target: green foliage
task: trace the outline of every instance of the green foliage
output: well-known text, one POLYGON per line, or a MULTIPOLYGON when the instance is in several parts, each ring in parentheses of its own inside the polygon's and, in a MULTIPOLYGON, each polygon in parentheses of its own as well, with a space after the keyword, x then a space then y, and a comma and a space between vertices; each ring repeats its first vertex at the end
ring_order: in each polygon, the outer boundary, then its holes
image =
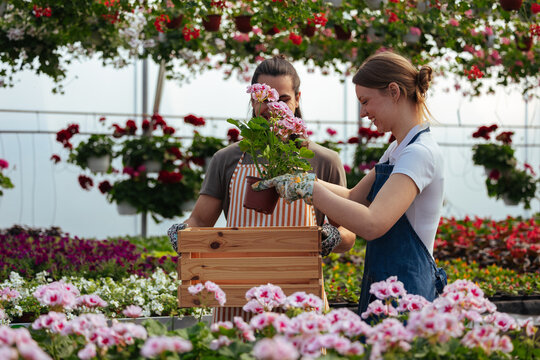
POLYGON ((209 136, 201 136, 198 132, 194 132, 194 136, 191 144, 188 150, 192 157, 201 158, 203 159, 211 157, 219 150, 225 147, 224 141, 218 138, 209 136))
POLYGON ((89 137, 87 141, 81 141, 75 149, 69 154, 68 162, 77 165, 83 169, 87 169, 87 162, 90 157, 98 157, 109 156, 112 160, 113 152, 113 147, 114 143, 110 136, 101 134, 94 134, 89 137))
POLYGON ((3 190, 2 192, 1 188, 8 189, 13 188, 14 186, 10 178, 5 175, 0 171, 0 196, 4 195, 3 194, 3 190))
POLYGON ((302 145, 305 140, 300 138, 290 139, 283 141, 275 134, 268 120, 263 117, 260 116, 251 118, 248 122, 242 122, 232 119, 226 120, 239 128, 242 139, 239 144, 241 150, 250 154, 257 168, 260 177, 264 179, 269 179, 281 175, 293 172, 305 172, 311 169, 311 165, 306 159, 314 157, 314 153, 302 145))
POLYGON ((514 149, 509 145, 503 144, 501 145, 493 143, 487 144, 477 144, 473 146, 473 160, 474 164, 483 166, 487 169, 496 169, 500 171, 505 171, 513 168, 516 164, 516 160, 514 156, 514 149))
POLYGON ((136 169, 148 161, 155 161, 161 164, 163 170, 172 170, 176 167, 171 163, 176 159, 175 155, 167 151, 172 148, 181 148, 181 142, 169 135, 155 136, 157 135, 147 136, 143 136, 127 139, 121 143, 121 149, 118 153, 122 158, 123 165, 136 169))
POLYGON ((512 169, 502 173, 498 179, 494 179, 489 177, 485 181, 489 197, 495 197, 498 199, 504 199, 514 204, 523 203, 526 210, 531 208, 530 204, 532 200, 536 198, 537 184, 540 180, 540 179, 536 179, 525 170, 512 169))

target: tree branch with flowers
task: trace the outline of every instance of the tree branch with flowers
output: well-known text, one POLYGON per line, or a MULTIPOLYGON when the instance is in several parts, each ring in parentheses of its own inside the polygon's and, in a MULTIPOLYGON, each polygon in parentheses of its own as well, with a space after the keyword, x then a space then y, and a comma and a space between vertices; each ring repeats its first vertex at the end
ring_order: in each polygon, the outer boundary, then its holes
POLYGON ((412 59, 416 65, 430 64, 442 75, 455 77, 455 89, 470 96, 493 92, 496 85, 515 86, 528 95, 538 95, 537 75, 540 69, 540 54, 538 47, 540 5, 536 0, 512 1, 516 5, 509 7, 505 1, 476 0, 455 2, 442 0, 402 1, 381 1, 378 7, 366 6, 366 0, 345 0, 338 6, 326 1, 277 1, 249 0, 237 1, 230 7, 223 1, 197 0, 182 1, 174 0, 153 2, 120 0, 81 0, 76 6, 61 0, 40 1, 2 0, 0 8, 0 86, 14 85, 14 75, 24 69, 30 69, 60 82, 57 90, 62 91, 61 82, 66 76, 67 66, 73 61, 97 56, 106 64, 121 68, 137 59, 151 58, 157 63, 165 62, 167 78, 185 81, 195 74, 220 67, 228 78, 234 71, 242 78, 261 59, 276 51, 307 64, 309 68, 319 67, 326 73, 334 72, 348 74, 368 56, 383 49, 391 49, 412 59), (251 15, 249 30, 238 30, 234 18, 242 8, 249 8, 251 15), (205 23, 210 15, 221 15, 219 29, 209 29, 205 23))

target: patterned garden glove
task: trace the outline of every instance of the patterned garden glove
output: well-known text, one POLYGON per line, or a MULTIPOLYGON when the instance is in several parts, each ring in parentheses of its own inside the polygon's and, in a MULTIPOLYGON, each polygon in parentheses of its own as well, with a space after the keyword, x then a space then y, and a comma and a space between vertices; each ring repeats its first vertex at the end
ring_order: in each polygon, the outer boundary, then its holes
POLYGON ((281 175, 271 179, 257 182, 252 185, 253 190, 258 191, 264 190, 273 187, 275 187, 280 197, 284 198, 287 204, 299 199, 303 199, 308 204, 312 205, 313 187, 314 182, 317 181, 316 175, 312 173, 301 173, 299 174, 289 174, 281 175))
POLYGON ((188 227, 188 225, 184 223, 179 223, 181 224, 174 224, 168 229, 167 233, 170 240, 172 246, 175 251, 176 253, 177 251, 177 244, 178 240, 177 238, 177 234, 179 230, 183 230, 188 227))
POLYGON ((342 240, 339 232, 337 228, 331 224, 325 223, 322 227, 321 233, 322 239, 321 243, 322 247, 321 256, 328 256, 332 252, 334 248, 340 244, 342 240))

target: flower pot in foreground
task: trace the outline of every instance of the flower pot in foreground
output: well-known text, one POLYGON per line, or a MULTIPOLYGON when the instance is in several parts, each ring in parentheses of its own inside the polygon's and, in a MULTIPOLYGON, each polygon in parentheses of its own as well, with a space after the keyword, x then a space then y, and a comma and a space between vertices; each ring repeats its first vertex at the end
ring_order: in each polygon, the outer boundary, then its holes
POLYGON ((260 191, 254 191, 251 187, 251 185, 263 179, 255 177, 247 176, 246 179, 247 186, 246 187, 244 197, 244 202, 243 206, 248 209, 250 209, 266 214, 272 214, 279 199, 279 196, 275 188, 272 188, 260 191))
POLYGON ((105 172, 109 169, 110 163, 110 158, 109 154, 104 156, 98 157, 92 156, 87 158, 87 167, 93 172, 105 172))
POLYGON ((207 31, 211 32, 215 32, 219 31, 221 22, 221 15, 217 14, 209 14, 211 15, 207 15, 207 17, 202 19, 203 26, 207 31))

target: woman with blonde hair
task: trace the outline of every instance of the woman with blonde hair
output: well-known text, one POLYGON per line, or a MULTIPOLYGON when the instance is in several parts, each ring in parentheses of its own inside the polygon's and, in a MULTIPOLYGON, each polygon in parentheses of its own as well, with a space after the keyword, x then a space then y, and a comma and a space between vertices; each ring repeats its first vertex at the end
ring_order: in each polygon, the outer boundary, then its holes
POLYGON ((324 213, 333 220, 367 240, 366 257, 359 304, 359 313, 363 313, 374 298, 370 293, 370 284, 395 276, 402 282, 408 293, 420 295, 431 301, 441 292, 446 282, 446 275, 443 269, 437 268, 433 256, 433 246, 442 208, 444 181, 442 152, 429 132, 428 119, 431 116, 425 102, 426 96, 432 77, 432 68, 424 65, 418 71, 405 57, 389 52, 382 52, 368 58, 361 66, 353 78, 357 97, 361 105, 361 116, 370 119, 379 132, 390 132, 396 139, 389 147, 373 170, 351 189, 328 183, 316 178, 314 174, 286 175, 254 184, 254 188, 261 189, 275 186, 282 197, 289 201, 302 199, 324 213))

